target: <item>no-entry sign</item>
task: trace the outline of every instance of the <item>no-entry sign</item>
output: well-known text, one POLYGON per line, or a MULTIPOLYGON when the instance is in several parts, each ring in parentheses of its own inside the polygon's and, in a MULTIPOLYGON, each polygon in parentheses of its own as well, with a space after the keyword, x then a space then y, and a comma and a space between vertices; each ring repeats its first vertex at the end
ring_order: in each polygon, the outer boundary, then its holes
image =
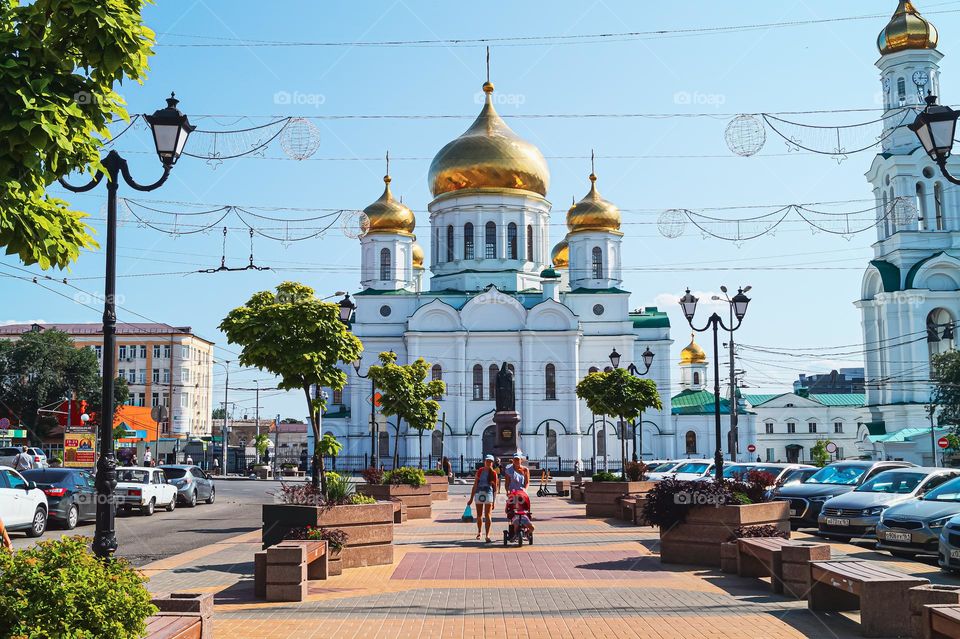
POLYGON ((945 449, 949 446, 949 442, 947 438, 946 437, 942 437, 937 441, 938 445, 940 448, 945 449))
POLYGON ((753 444, 749 444, 747 447, 748 452, 752 453, 756 451, 756 446, 753 444))

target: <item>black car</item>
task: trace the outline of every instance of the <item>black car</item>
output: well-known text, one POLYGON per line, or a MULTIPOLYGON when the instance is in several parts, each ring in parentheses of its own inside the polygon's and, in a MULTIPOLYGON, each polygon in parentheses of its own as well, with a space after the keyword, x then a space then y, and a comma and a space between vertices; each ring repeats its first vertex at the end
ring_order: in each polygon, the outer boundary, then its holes
POLYGON ((96 519, 96 504, 94 478, 91 473, 83 469, 67 468, 46 468, 23 471, 24 478, 35 483, 46 494, 49 511, 49 519, 67 529, 73 529, 79 522, 96 519))
POLYGON ((786 485, 776 489, 772 499, 790 501, 791 526, 795 529, 802 528, 819 528, 818 517, 825 501, 831 498, 851 491, 880 472, 896 468, 915 467, 913 463, 898 461, 871 461, 850 460, 836 462, 822 468, 803 482, 786 485))
POLYGON ((214 502, 216 493, 213 479, 197 466, 184 464, 185 465, 161 465, 160 467, 164 472, 168 483, 176 487, 178 502, 192 508, 199 500, 209 504, 214 502))

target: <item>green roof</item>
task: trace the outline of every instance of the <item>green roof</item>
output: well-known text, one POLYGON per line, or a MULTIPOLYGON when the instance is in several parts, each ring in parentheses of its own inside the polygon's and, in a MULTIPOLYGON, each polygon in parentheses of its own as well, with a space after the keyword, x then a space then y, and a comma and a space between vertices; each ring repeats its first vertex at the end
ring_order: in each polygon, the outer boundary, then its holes
POLYGON ((928 262, 941 255, 945 254, 951 257, 954 257, 944 251, 940 251, 914 264, 909 270, 905 280, 905 290, 914 288, 914 281, 917 274, 922 267, 928 262))
POLYGON ((900 290, 900 271, 898 267, 891 263, 883 260, 873 260, 869 263, 877 269, 881 276, 884 292, 894 292, 900 290))
POLYGON ((554 279, 559 278, 562 276, 552 267, 543 270, 540 274, 540 278, 547 278, 554 279))
POLYGON ((781 396, 784 394, 782 392, 778 394, 746 394, 742 396, 747 402, 753 406, 758 406, 766 402, 781 396))
POLYGON ((657 307, 647 307, 640 311, 635 311, 629 314, 635 328, 670 328, 670 323, 669 318, 666 312, 659 311, 657 307))
MULTIPOLYGON (((864 405, 865 401, 865 394, 812 394, 805 398, 812 400, 825 406, 855 406, 860 407, 864 405)), ((775 399, 792 393, 780 393, 778 394, 747 394, 743 396, 745 400, 755 407, 775 399)))
POLYGON ((885 421, 877 421, 875 422, 869 422, 864 425, 867 427, 870 438, 871 437, 878 436, 886 434, 885 421))
MULTIPOLYGON (((930 438, 931 431, 929 427, 925 428, 904 428, 893 433, 876 435, 870 434, 869 439, 875 443, 901 443, 910 442, 916 438, 925 435, 930 438)), ((945 434, 950 430, 947 428, 934 428, 934 436, 941 434, 945 434)))
MULTIPOLYGON (((715 409, 715 397, 713 393, 705 390, 697 391, 689 390, 685 390, 671 398, 671 413, 676 415, 707 414, 713 414, 715 409)), ((720 404, 720 410, 721 414, 729 414, 729 401, 721 397, 720 404)))

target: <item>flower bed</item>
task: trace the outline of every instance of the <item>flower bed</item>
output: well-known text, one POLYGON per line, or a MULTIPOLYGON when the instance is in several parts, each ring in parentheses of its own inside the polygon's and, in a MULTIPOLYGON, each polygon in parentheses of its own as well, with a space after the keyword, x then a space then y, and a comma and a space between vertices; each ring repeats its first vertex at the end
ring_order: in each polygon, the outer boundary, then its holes
POLYGON ((357 490, 359 494, 367 495, 376 499, 386 501, 396 499, 406 506, 408 519, 429 519, 432 515, 431 505, 433 500, 431 487, 421 469, 403 467, 383 473, 369 469, 363 474, 369 483, 358 486, 357 490))

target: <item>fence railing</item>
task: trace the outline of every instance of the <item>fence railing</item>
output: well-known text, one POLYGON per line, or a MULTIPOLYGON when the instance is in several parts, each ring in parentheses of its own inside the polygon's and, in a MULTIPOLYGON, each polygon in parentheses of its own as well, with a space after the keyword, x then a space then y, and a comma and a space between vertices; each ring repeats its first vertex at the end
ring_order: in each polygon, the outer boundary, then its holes
MULTIPOLYGON (((577 471, 575 459, 558 457, 530 458, 524 462, 530 467, 535 478, 539 477, 538 471, 546 470, 553 476, 572 476, 577 471)), ((342 474, 357 475, 370 466, 369 454, 362 455, 343 455, 335 457, 326 457, 324 461, 326 469, 342 474)), ((393 457, 384 457, 379 459, 379 466, 386 471, 398 466, 421 467, 427 469, 438 468, 442 458, 427 454, 422 459, 418 457, 400 457, 395 465, 393 457)), ((483 457, 469 457, 460 455, 449 459, 454 473, 459 476, 472 476, 476 470, 483 465, 483 457)), ((621 471, 621 459, 608 459, 605 464, 601 457, 595 461, 589 458, 584 460, 579 469, 583 475, 590 475, 599 470, 621 471)), ((296 463, 305 471, 310 472, 312 460, 308 459, 304 466, 297 458, 296 463)))

